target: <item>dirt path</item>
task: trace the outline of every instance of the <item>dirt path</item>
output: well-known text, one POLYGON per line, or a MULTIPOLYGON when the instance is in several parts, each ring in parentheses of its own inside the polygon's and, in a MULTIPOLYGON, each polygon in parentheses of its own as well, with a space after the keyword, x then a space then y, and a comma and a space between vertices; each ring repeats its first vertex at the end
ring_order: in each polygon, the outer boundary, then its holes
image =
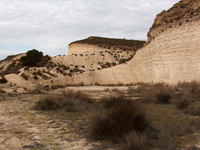
POLYGON ((111 150, 111 145, 107 143, 93 142, 84 137, 85 132, 87 129, 85 124, 87 119, 84 115, 78 114, 70 115, 65 112, 65 115, 58 115, 57 113, 47 112, 43 112, 32 109, 33 105, 40 98, 44 95, 34 95, 26 94, 28 95, 23 95, 11 97, 8 97, 4 100, 0 101, 0 150, 26 150, 30 149, 35 150, 103 150, 111 150))

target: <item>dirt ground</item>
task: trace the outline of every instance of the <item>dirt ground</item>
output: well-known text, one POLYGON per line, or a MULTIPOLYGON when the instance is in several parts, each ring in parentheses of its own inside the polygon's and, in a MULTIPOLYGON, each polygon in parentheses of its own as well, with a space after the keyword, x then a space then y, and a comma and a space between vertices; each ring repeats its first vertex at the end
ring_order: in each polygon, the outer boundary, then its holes
POLYGON ((51 91, 47 94, 24 94, 8 96, 6 94, 1 95, 0 108, 0 150, 26 150, 30 149, 37 150, 103 150, 101 149, 109 150, 116 149, 117 146, 107 142, 92 141, 91 139, 87 138, 88 128, 87 122, 91 120, 88 118, 88 114, 86 115, 83 113, 70 113, 53 111, 53 112, 38 111, 33 109, 34 104, 40 99, 46 96, 60 94, 64 90, 62 89, 55 91, 51 91))
MULTIPOLYGON (((62 89, 51 90, 38 94, 20 94, 16 93, 10 94, 0 93, 0 150, 30 150, 28 149, 37 150, 117 150, 120 144, 103 141, 97 141, 93 140, 88 136, 89 130, 89 123, 94 112, 95 111, 80 112, 72 113, 60 111, 45 111, 35 110, 33 107, 37 101, 47 96, 58 96, 62 94, 63 90, 69 89, 82 91, 94 98, 97 98, 111 94, 127 93, 129 87, 123 86, 117 86, 113 87, 109 86, 88 86, 83 87, 69 87, 62 89)), ((200 146, 200 117, 191 115, 186 113, 182 110, 177 109, 174 104, 163 105, 152 103, 143 103, 151 122, 151 127, 159 131, 165 128, 170 129, 176 136, 179 146, 184 147, 188 147, 193 145, 200 146)), ((134 93, 131 98, 138 98, 138 93, 134 93)), ((152 144, 158 143, 153 140, 152 144)))

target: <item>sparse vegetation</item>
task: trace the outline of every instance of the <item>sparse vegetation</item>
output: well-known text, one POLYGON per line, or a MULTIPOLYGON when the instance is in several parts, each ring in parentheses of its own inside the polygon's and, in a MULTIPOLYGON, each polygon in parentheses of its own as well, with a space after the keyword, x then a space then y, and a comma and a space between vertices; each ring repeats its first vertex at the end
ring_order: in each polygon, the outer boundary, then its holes
POLYGON ((13 60, 4 71, 0 72, 0 76, 2 76, 13 73, 14 74, 18 74, 20 69, 22 68, 21 64, 15 60, 13 60))
MULTIPOLYGON (((171 87, 164 84, 143 84, 141 83, 134 86, 132 85, 127 89, 119 87, 114 87, 114 91, 106 89, 102 91, 92 91, 94 95, 95 99, 90 96, 86 95, 81 92, 77 92, 69 90, 59 95, 48 96, 36 102, 34 107, 38 110, 37 113, 42 113, 50 115, 55 115, 59 118, 64 118, 71 123, 66 126, 73 125, 73 131, 81 136, 90 134, 94 138, 100 140, 107 140, 105 141, 99 141, 103 143, 105 142, 122 150, 130 150, 135 149, 144 150, 151 149, 170 150, 181 149, 190 150, 192 145, 196 145, 196 137, 198 136, 199 126, 199 121, 198 117, 200 114, 200 104, 198 100, 198 87, 193 91, 189 83, 178 87, 171 87), (152 98, 156 100, 156 95, 164 90, 166 93, 171 94, 170 105, 160 105, 154 102, 149 104, 148 101, 140 100, 145 92, 148 91, 152 92, 152 98), (116 95, 120 93, 124 93, 126 95, 116 95), (190 100, 191 96, 197 99, 190 100), (111 141, 117 142, 118 144, 111 143, 111 141), (189 101, 190 105, 187 105, 187 101, 189 101), (184 111, 180 111, 179 109, 184 109, 184 111), (184 147, 186 144, 189 148, 184 147), (81 127, 77 127, 78 123, 81 127), (103 97, 96 97, 97 95, 103 97), (139 89, 135 88, 139 86, 139 89), (166 130, 170 128, 170 131, 166 130), (120 145, 118 145, 120 141, 120 145)), ((47 90, 51 89, 51 86, 47 86, 43 87, 47 90)), ((64 121, 59 123, 63 125, 64 121)), ((109 89, 113 89, 113 87, 109 87, 109 89)), ((83 85, 81 83, 77 85, 83 85)), ((61 89, 64 86, 60 86, 61 89)))
POLYGON ((92 37, 94 36, 90 37, 89 38, 78 41, 76 41, 70 44, 77 43, 81 43, 85 44, 85 43, 99 46, 99 47, 111 49, 112 48, 113 50, 117 49, 130 50, 135 51, 140 48, 142 48, 145 42, 145 41, 130 40, 122 39, 105 38, 101 37, 92 37))
POLYGON ((42 76, 43 75, 41 71, 41 70, 36 71, 38 72, 33 72, 33 75, 37 76, 35 75, 42 76))
POLYGON ((101 139, 111 139, 116 140, 117 137, 122 137, 123 135, 133 131, 141 133, 145 132, 149 126, 149 121, 142 107, 137 103, 128 99, 124 99, 122 102, 121 98, 119 98, 120 100, 119 101, 112 97, 111 96, 111 100, 107 100, 105 101, 109 101, 110 108, 105 111, 98 114, 93 118, 91 128, 91 132, 94 137, 101 139), (111 101, 113 101, 113 103, 110 102, 111 101))
POLYGON ((73 91, 71 90, 63 92, 63 95, 59 97, 46 97, 46 98, 41 100, 36 103, 35 108, 35 109, 44 110, 52 110, 63 109, 68 112, 75 112, 84 110, 87 104, 91 104, 92 102, 92 100, 86 95, 78 91, 78 92, 73 91))

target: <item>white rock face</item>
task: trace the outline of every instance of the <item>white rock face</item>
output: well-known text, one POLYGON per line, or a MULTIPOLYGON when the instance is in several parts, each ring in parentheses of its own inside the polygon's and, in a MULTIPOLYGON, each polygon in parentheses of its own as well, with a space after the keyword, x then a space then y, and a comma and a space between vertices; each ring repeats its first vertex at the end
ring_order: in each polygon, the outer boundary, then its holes
POLYGON ((200 81, 200 24, 200 20, 188 23, 184 23, 183 25, 173 28, 170 28, 161 34, 157 37, 152 42, 142 49, 137 52, 135 56, 131 61, 130 64, 133 68, 137 83, 138 82, 165 82, 175 84, 180 81, 185 81, 189 82, 193 80, 200 81))
POLYGON ((137 51, 133 59, 126 64, 124 64, 94 72, 84 73, 82 75, 74 76, 71 81, 75 83, 82 82, 88 84, 92 84, 96 83, 103 84, 117 84, 121 83, 125 84, 141 82, 147 82, 151 83, 164 82, 172 84, 175 84, 179 82, 185 81, 189 82, 195 80, 200 82, 200 20, 191 22, 187 22, 179 26, 178 24, 175 28, 170 28, 163 32, 159 35, 147 45, 143 48, 137 51))

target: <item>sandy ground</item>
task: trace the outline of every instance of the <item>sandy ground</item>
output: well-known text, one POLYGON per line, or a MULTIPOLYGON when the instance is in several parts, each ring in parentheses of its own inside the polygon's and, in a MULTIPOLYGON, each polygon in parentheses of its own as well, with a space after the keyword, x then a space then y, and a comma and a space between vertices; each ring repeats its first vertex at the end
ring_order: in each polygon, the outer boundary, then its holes
POLYGON ((43 112, 32 109, 34 104, 39 98, 46 96, 42 94, 33 94, 35 95, 27 94, 22 95, 9 97, 4 97, 0 102, 0 150, 26 150, 30 149, 37 150, 103 150, 101 149, 109 150, 113 150, 108 147, 113 147, 110 145, 105 143, 101 143, 97 141, 92 141, 88 140, 85 136, 87 126, 82 125, 86 122, 83 121, 88 119, 83 116, 85 115, 78 114, 70 115, 65 112, 65 115, 61 115, 56 113, 48 112, 43 112))

